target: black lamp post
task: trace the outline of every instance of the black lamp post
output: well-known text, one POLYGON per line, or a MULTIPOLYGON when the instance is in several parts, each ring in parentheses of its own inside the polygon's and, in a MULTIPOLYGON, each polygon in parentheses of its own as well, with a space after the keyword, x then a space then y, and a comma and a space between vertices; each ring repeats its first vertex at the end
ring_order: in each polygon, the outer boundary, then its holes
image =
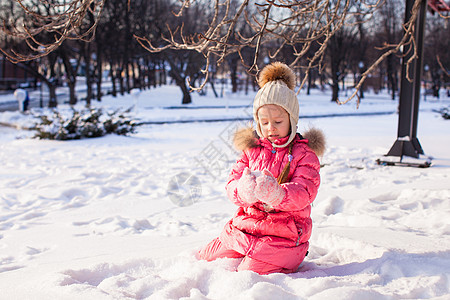
MULTIPOLYGON (((423 48, 425 19, 427 0, 421 2, 419 14, 416 21, 415 37, 417 48, 417 57, 411 64, 409 70, 409 77, 414 79, 412 82, 408 81, 406 72, 407 72, 406 64, 408 60, 413 54, 414 51, 408 47, 404 47, 403 52, 404 55, 402 60, 401 81, 399 107, 399 115, 397 139, 385 157, 376 161, 380 164, 393 165, 398 165, 398 164, 411 166, 426 167, 431 165, 430 158, 423 162, 419 161, 412 163, 403 161, 404 156, 412 157, 417 159, 420 155, 424 153, 417 137, 417 129, 421 79, 421 75, 423 67, 423 48), (389 159, 389 157, 393 157, 398 159, 389 159)), ((410 19, 414 0, 406 0, 405 23, 410 19)))

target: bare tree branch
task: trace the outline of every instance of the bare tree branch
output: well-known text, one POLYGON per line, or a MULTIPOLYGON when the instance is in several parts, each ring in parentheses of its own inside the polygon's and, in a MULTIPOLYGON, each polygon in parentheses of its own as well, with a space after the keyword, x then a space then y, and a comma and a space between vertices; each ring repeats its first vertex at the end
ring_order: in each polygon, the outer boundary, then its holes
MULTIPOLYGON (((414 36, 415 22, 417 18, 419 11, 421 0, 416 0, 414 4, 412 9, 411 16, 407 23, 403 25, 404 30, 404 34, 401 40, 398 44, 394 45, 386 45, 386 48, 391 48, 380 56, 372 65, 368 67, 366 71, 362 74, 361 78, 355 87, 355 90, 351 96, 344 101, 338 101, 338 104, 344 104, 350 101, 355 97, 370 73, 372 73, 377 66, 387 57, 392 54, 399 52, 401 48, 406 47, 409 45, 413 45, 409 51, 413 51, 413 53, 406 63, 406 77, 408 81, 412 82, 413 79, 409 77, 409 68, 411 64, 417 57, 417 50, 414 36)), ((357 101, 357 106, 359 106, 360 101, 359 97, 357 101)))
MULTIPOLYGON (((257 3, 249 0, 241 1, 241 5, 232 11, 232 4, 230 0, 223 1, 215 0, 214 10, 208 29, 195 35, 195 38, 185 36, 181 30, 177 31, 168 30, 168 36, 162 37, 167 44, 159 46, 153 46, 150 40, 144 37, 136 37, 141 44, 147 44, 146 49, 152 52, 159 52, 168 49, 185 49, 204 53, 206 66, 210 63, 211 55, 218 56, 217 64, 221 63, 227 55, 238 52, 243 64, 249 73, 257 74, 264 47, 274 41, 278 41, 278 46, 273 53, 267 53, 271 59, 277 59, 283 48, 288 46, 292 47, 295 59, 290 63, 290 67, 300 67, 305 69, 305 75, 300 84, 299 90, 303 88, 308 78, 308 70, 315 67, 323 69, 324 55, 330 38, 345 26, 354 26, 363 21, 364 16, 370 17, 384 4, 384 0, 362 0, 359 4, 359 10, 352 9, 353 1, 349 0, 305 0, 301 1, 285 0, 262 0, 257 3), (253 49, 253 62, 247 66, 240 51, 245 47, 253 49), (306 60, 302 60, 314 42, 319 46, 313 56, 307 59, 305 65, 299 65, 306 60), (238 29, 238 25, 246 22, 253 32, 244 36, 238 29)), ((404 47, 409 47, 412 54, 406 63, 408 69, 413 61, 417 58, 417 52, 414 34, 415 26, 421 0, 415 0, 411 17, 404 25, 404 34, 399 42, 393 45, 387 45, 379 49, 384 51, 365 71, 356 85, 354 93, 347 99, 338 103, 343 104, 353 100, 367 78, 389 55, 397 53, 404 47)), ((177 15, 181 17, 186 9, 196 1, 184 0, 177 15)), ((204 71, 208 79, 208 67, 204 71)))
POLYGON ((0 48, 0 50, 7 58, 13 62, 29 61, 37 58, 45 56, 56 49, 66 40, 82 40, 89 42, 94 38, 95 30, 99 20, 105 0, 74 0, 62 3, 58 1, 37 0, 35 3, 23 0, 13 0, 18 4, 25 14, 23 22, 16 24, 3 20, 3 24, 0 28, 5 34, 19 40, 24 40, 29 50, 24 53, 10 49, 0 48), (82 26, 88 13, 92 14, 95 20, 93 24, 84 28, 82 26), (45 14, 40 11, 45 9, 45 14))
MULTIPOLYGON (((190 87, 194 90, 203 88, 209 77, 209 66, 213 62, 219 66, 229 54, 237 53, 249 73, 257 75, 263 56, 274 60, 279 59, 286 47, 292 50, 292 58, 289 63, 291 67, 305 70, 299 89, 303 88, 308 79, 309 70, 313 68, 324 69, 324 56, 330 40, 336 33, 346 27, 355 26, 374 14, 384 4, 384 0, 359 0, 355 9, 355 0, 258 0, 216 0, 208 2, 192 0, 178 0, 178 7, 174 9, 173 16, 181 20, 194 5, 210 4, 211 11, 206 11, 208 25, 192 32, 190 28, 185 28, 184 22, 177 26, 167 25, 167 30, 158 39, 134 35, 140 45, 150 52, 155 53, 170 50, 187 50, 201 53, 204 58, 204 82, 197 88, 190 87), (243 49, 251 49, 253 54, 251 60, 247 56, 247 63, 242 54, 243 49), (309 52, 313 44, 315 51, 312 56, 309 52), (249 29, 241 32, 244 27, 249 29)), ((1 52, 13 62, 27 61, 45 56, 56 49, 66 40, 92 41, 106 0, 69 0, 65 1, 47 0, 12 0, 23 11, 23 17, 17 21, 3 20, 0 30, 8 36, 25 42, 26 50, 0 48, 1 52), (85 22, 87 14, 92 14, 94 22, 85 22)), ((349 102, 355 97, 370 73, 391 54, 399 53, 401 48, 408 47, 411 55, 406 64, 407 70, 417 57, 417 51, 414 30, 420 4, 422 0, 415 0, 410 19, 403 24, 404 34, 398 43, 378 48, 383 51, 375 61, 365 70, 356 86, 356 91, 346 100, 337 102, 341 104, 349 102)), ((133 3, 128 0, 127 4, 128 10, 133 3)))

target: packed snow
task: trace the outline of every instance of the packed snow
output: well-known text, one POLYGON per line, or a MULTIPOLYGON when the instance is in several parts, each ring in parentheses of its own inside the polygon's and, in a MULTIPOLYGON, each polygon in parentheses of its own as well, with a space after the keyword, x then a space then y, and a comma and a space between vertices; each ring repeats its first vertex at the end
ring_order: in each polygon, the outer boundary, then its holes
MULTIPOLYGON (((358 110, 354 102, 341 106, 330 103, 330 92, 314 90, 311 96, 300 93, 300 132, 310 127, 318 127, 326 133, 328 146, 321 160, 321 187, 312 208, 313 230, 308 255, 296 274, 259 275, 250 271, 236 272, 237 260, 220 259, 213 262, 199 261, 195 252, 216 236, 237 209, 227 198, 224 188, 229 171, 237 156, 230 143, 231 132, 251 119, 251 105, 254 93, 225 94, 223 98, 214 98, 211 92, 204 96, 193 93, 193 104, 181 107, 181 92, 174 86, 163 86, 136 94, 114 98, 109 96, 92 105, 110 108, 128 108, 134 105, 133 116, 148 124, 138 128, 138 132, 129 136, 110 135, 105 137, 72 141, 55 141, 32 139, 33 132, 7 127, 0 128, 0 299, 378 299, 450 299, 450 122, 435 111, 450 105, 448 96, 421 102, 417 135, 426 155, 433 157, 431 168, 381 166, 374 161, 387 153, 397 137, 397 101, 390 100, 388 95, 367 93, 358 110)), ((17 128, 30 126, 31 116, 17 112, 2 112, 0 122, 11 124, 17 128)), ((68 109, 62 103, 59 109, 68 109)))

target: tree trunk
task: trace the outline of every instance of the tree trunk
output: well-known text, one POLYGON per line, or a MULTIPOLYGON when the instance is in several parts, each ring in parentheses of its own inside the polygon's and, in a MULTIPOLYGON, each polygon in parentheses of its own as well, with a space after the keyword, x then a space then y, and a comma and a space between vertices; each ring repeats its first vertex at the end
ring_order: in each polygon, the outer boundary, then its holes
POLYGON ((129 90, 129 91, 134 88, 139 88, 138 83, 136 72, 136 64, 133 62, 131 62, 130 65, 131 70, 131 74, 132 84, 130 89, 129 90))
POLYGON ((97 88, 96 98, 99 103, 101 101, 102 93, 102 88, 101 90, 102 82, 102 78, 103 80, 102 74, 103 76, 102 61, 101 52, 102 51, 98 50, 97 55, 96 71, 97 77, 96 75, 97 81, 96 80, 97 88))
POLYGON ((156 88, 156 84, 155 67, 155 63, 150 61, 146 59, 147 73, 147 87, 150 89, 152 85, 156 88))
POLYGON ((117 71, 118 74, 117 77, 119 81, 120 93, 122 96, 125 94, 125 90, 122 74, 122 69, 120 69, 118 70, 117 71))
POLYGON ((387 74, 388 82, 388 86, 391 93, 391 99, 395 101, 396 83, 394 77, 394 72, 393 61, 392 63, 393 58, 392 54, 388 56, 386 60, 387 74))
POLYGON ((110 62, 110 74, 112 85, 112 90, 111 92, 113 97, 117 97, 116 79, 115 72, 114 74, 114 69, 115 69, 112 62, 110 62))
POLYGON ((217 92, 215 88, 214 81, 215 80, 210 80, 210 84, 213 92, 215 96, 215 98, 218 98, 219 97, 217 92))
POLYGON ((339 83, 333 81, 332 88, 332 97, 331 101, 333 102, 337 102, 339 95, 339 83))
POLYGON ((192 101, 190 93, 185 83, 186 81, 186 79, 172 69, 171 70, 169 73, 169 74, 175 81, 177 85, 178 86, 179 86, 182 91, 183 95, 182 104, 190 104, 192 101))
POLYGON ((49 81, 47 81, 47 85, 49 90, 49 102, 48 107, 51 108, 56 108, 57 106, 56 86, 56 85, 49 81))
POLYGON ((398 84, 399 80, 398 77, 398 73, 395 69, 394 73, 393 88, 393 99, 391 100, 395 100, 395 93, 399 92, 398 91, 398 84))
POLYGON ((159 83, 160 86, 163 85, 167 84, 166 79, 167 79, 165 66, 165 62, 163 60, 162 63, 160 65, 159 83))
POLYGON ((331 69, 332 89, 332 97, 331 101, 333 102, 337 102, 338 101, 339 93, 339 73, 338 68, 339 70, 337 63, 336 63, 332 61, 331 64, 331 69))
POLYGON ((321 91, 324 91, 325 87, 325 81, 324 74, 323 72, 319 74, 320 83, 320 87, 321 91))
POLYGON ((181 89, 183 94, 182 104, 190 104, 192 101, 190 93, 188 88, 185 83, 187 81, 183 77, 181 81, 177 83, 181 89))
POLYGON ((145 83, 144 85, 145 77, 145 68, 141 63, 142 60, 137 62, 137 79, 136 77, 137 82, 137 84, 136 82, 138 88, 143 89, 145 88, 145 83))
POLYGON ((69 90, 69 105, 75 105, 77 103, 77 99, 75 89, 76 82, 73 81, 68 79, 67 82, 67 83, 69 90))
POLYGON ((131 89, 130 78, 130 72, 129 67, 130 69, 130 64, 127 58, 127 60, 124 66, 125 72, 125 80, 126 80, 125 84, 126 88, 126 92, 129 93, 131 89))
POLYGON ((245 95, 248 95, 250 80, 250 76, 248 73, 246 77, 245 90, 245 95))
POLYGON ((76 105, 78 100, 76 94, 75 88, 76 84, 76 81, 69 79, 69 76, 67 76, 67 80, 66 80, 69 90, 69 105, 76 105))
POLYGON ((233 54, 232 54, 228 60, 229 67, 230 69, 230 73, 232 88, 232 93, 236 93, 238 90, 238 83, 237 72, 239 56, 235 53, 233 54))
POLYGON ((129 93, 131 89, 130 66, 132 67, 133 65, 130 61, 130 60, 133 56, 132 50, 131 45, 132 47, 132 36, 130 28, 131 28, 130 12, 127 8, 125 11, 125 21, 124 19, 125 26, 124 30, 126 46, 124 47, 123 64, 123 70, 125 70, 125 78, 126 82, 125 84, 126 88, 126 92, 129 93))
POLYGON ((68 85, 69 89, 69 104, 74 106, 77 102, 77 98, 75 90, 76 82, 76 75, 79 65, 79 59, 76 66, 74 68, 70 62, 70 59, 66 52, 63 48, 59 48, 59 53, 64 65, 66 73, 66 81, 68 85))
POLYGON ((87 90, 86 99, 86 107, 90 107, 92 98, 92 86, 91 65, 91 48, 90 43, 87 43, 85 47, 85 70, 86 86, 87 90))
POLYGON ((307 93, 307 95, 310 95, 310 93, 312 82, 311 69, 308 69, 307 73, 308 77, 307 93))
MULTIPOLYGON (((360 99, 363 99, 364 97, 364 83, 363 83, 360 88, 359 93, 360 91, 360 99)), ((360 77, 361 79, 361 76, 360 77)))
POLYGON ((151 68, 149 68, 149 86, 150 88, 153 84, 154 89, 155 88, 157 87, 157 79, 155 66, 153 63, 151 68))

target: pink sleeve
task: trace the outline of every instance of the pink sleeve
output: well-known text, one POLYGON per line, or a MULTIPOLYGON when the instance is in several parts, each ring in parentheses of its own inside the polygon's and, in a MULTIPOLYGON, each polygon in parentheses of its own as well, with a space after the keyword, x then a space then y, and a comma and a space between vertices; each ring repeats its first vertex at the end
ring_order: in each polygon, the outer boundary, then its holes
POLYGON ((320 183, 320 177, 319 173, 320 169, 320 164, 316 155, 311 151, 306 151, 296 164, 292 177, 290 181, 281 185, 286 190, 286 194, 282 201, 276 206, 273 208, 282 211, 295 211, 302 210, 313 202, 317 194, 320 183))
POLYGON ((228 182, 226 186, 226 189, 228 197, 235 205, 245 207, 251 205, 241 200, 237 192, 237 187, 238 181, 241 177, 245 168, 249 166, 249 160, 247 155, 244 151, 241 156, 234 165, 228 178, 228 182))

